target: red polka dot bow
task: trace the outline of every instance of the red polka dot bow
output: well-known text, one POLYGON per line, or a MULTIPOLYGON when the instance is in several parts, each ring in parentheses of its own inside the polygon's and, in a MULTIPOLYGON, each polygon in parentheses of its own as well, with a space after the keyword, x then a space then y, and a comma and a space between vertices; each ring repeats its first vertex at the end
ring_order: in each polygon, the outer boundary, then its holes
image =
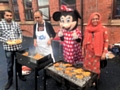
POLYGON ((66 7, 68 6, 62 5, 61 6, 61 10, 64 11, 69 11, 67 12, 72 11, 73 11, 73 9, 66 7))

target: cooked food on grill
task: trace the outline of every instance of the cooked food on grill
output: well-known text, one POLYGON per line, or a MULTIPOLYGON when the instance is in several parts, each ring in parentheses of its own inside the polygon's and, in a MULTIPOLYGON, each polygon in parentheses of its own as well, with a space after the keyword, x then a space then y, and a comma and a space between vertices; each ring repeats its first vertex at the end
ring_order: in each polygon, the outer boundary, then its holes
POLYGON ((55 63, 53 66, 57 67, 61 64, 58 63, 55 63))
POLYGON ((72 75, 76 75, 76 73, 75 72, 71 72, 72 75))
POLYGON ((62 71, 64 69, 62 68, 58 67, 54 68, 59 71, 62 71))
POLYGON ((79 79, 83 79, 84 76, 82 75, 75 75, 75 77, 79 79))
POLYGON ((52 64, 46 68, 48 69, 48 70, 53 72, 54 74, 52 75, 56 75, 57 77, 57 75, 66 80, 69 81, 74 84, 79 86, 83 88, 86 84, 87 86, 87 82, 88 84, 90 80, 90 84, 92 80, 98 77, 97 76, 97 75, 89 71, 85 70, 81 67, 77 67, 74 65, 72 65, 63 61, 60 62, 57 62, 53 64, 52 64))
MULTIPOLYGON (((45 56, 43 56, 39 54, 35 54, 32 58, 35 58, 33 59, 38 60, 44 57, 45 56)), ((28 56, 29 55, 28 52, 26 52, 21 55, 28 56)))
POLYGON ((34 59, 38 60, 44 57, 45 56, 43 56, 39 54, 35 54, 33 57, 34 59))
POLYGON ((82 73, 83 71, 83 69, 81 68, 77 69, 75 69, 74 72, 77 73, 82 73))
POLYGON ((89 72, 83 72, 81 73, 85 76, 90 76, 91 73, 89 72))
POLYGON ((65 70, 64 73, 67 74, 67 75, 71 73, 69 70, 65 70))
POLYGON ((74 70, 76 68, 72 67, 66 67, 66 70, 74 70))
POLYGON ((22 39, 17 39, 15 40, 8 40, 6 43, 10 45, 14 45, 22 43, 22 39))
POLYGON ((26 52, 21 55, 28 56, 28 52, 26 52))
POLYGON ((67 64, 69 63, 65 64, 61 64, 66 67, 72 66, 72 64, 67 64))
POLYGON ((74 74, 71 73, 67 74, 68 76, 72 77, 73 75, 74 74))

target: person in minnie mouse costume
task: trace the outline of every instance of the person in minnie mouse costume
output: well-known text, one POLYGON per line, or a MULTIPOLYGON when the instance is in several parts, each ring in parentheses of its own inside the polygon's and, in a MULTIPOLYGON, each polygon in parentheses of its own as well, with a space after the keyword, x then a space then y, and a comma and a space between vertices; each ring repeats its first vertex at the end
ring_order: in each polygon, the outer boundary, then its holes
POLYGON ((67 62, 74 64, 78 64, 83 62, 82 52, 80 43, 82 38, 81 31, 77 28, 78 24, 78 19, 81 19, 81 17, 77 10, 74 10, 70 8, 68 8, 64 5, 61 6, 61 11, 57 11, 53 13, 53 20, 61 22, 60 23, 60 29, 58 33, 58 35, 63 42, 63 50, 64 60, 67 62))

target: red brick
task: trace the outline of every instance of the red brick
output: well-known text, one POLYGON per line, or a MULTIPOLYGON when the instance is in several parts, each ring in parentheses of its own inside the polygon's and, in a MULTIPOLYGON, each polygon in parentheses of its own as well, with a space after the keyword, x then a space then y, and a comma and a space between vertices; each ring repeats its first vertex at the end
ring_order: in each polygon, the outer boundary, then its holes
MULTIPOLYGON (((89 0, 83 0, 83 19, 84 23, 87 23, 89 18, 90 14, 97 11, 98 12, 102 15, 102 22, 106 24, 109 24, 110 20, 111 19, 107 19, 111 16, 112 10, 112 8, 113 0, 89 0), (96 2, 96 1, 97 1, 97 5, 96 2)), ((52 17, 52 16, 55 11, 59 11, 60 5, 59 7, 60 3, 59 5, 59 0, 49 0, 50 17, 50 22, 52 23, 56 33, 57 31, 58 33, 59 27, 60 29, 58 22, 55 22, 52 17)), ((120 42, 120 32, 119 30, 120 26, 114 26, 110 25, 112 26, 107 25, 106 27, 108 28, 109 33, 109 37, 110 43, 120 42)), ((32 36, 33 32, 32 34, 33 30, 32 29, 33 25, 26 24, 22 25, 24 24, 21 24, 21 28, 24 30, 27 30, 25 31, 27 32, 23 31, 25 32, 23 34, 27 36, 32 36)), ((20 15, 21 23, 24 23, 25 21, 24 9, 22 0, 17 0, 18 2, 19 11, 20 15)), ((81 0, 76 0, 76 8, 81 14, 81 0)), ((38 6, 37 8, 38 5, 37 0, 32 0, 33 11, 37 10, 38 6)), ((80 21, 79 22, 80 24, 80 21)), ((80 29, 80 26, 79 27, 80 29)))

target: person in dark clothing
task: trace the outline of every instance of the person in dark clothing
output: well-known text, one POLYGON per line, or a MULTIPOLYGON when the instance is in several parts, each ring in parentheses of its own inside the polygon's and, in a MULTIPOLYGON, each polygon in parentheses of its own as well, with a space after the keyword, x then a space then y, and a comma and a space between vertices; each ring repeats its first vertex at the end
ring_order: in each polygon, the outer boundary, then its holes
MULTIPOLYGON (((5 87, 5 90, 9 89, 12 84, 13 80, 13 68, 14 60, 16 60, 15 57, 17 55, 15 55, 17 51, 21 49, 22 45, 21 47, 22 40, 22 38, 20 43, 12 43, 13 40, 18 39, 18 37, 21 37, 22 35, 20 28, 18 24, 19 23, 17 23, 13 21, 12 20, 13 16, 12 18, 12 11, 8 10, 5 10, 4 13, 4 18, 1 22, 0 20, 0 41, 3 42, 3 47, 5 51, 5 55, 7 60, 7 69, 8 77, 8 81, 5 87)), ((17 68, 16 68, 20 79, 24 81, 27 79, 23 76, 22 75, 21 69, 21 65, 17 63, 16 64, 17 68)))
POLYGON ((33 39, 34 37, 34 46, 38 48, 37 49, 41 55, 45 56, 46 55, 50 54, 51 52, 50 53, 51 49, 51 41, 55 36, 56 35, 54 30, 51 24, 47 22, 44 20, 43 19, 43 15, 41 11, 39 10, 38 10, 34 12, 34 18, 36 22, 36 24, 34 26, 33 39))

